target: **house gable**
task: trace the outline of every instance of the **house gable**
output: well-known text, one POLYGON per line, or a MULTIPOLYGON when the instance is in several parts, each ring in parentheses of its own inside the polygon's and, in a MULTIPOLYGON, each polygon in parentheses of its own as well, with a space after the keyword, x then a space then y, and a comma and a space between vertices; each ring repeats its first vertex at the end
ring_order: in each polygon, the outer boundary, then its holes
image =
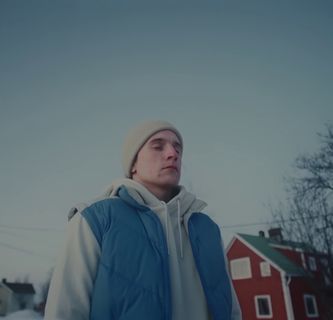
POLYGON ((264 260, 266 260, 280 272, 286 273, 287 275, 298 276, 304 276, 305 274, 304 270, 299 266, 286 257, 281 253, 277 250, 272 247, 267 239, 259 236, 255 236, 243 234, 237 234, 236 238, 240 241, 259 256, 264 260))
POLYGON ((281 271, 277 265, 272 264, 268 259, 255 249, 248 245, 248 243, 239 237, 235 237, 232 241, 227 250, 227 257, 231 266, 232 261, 250 261, 251 274, 251 278, 247 277, 247 278, 232 279, 233 283, 242 311, 242 313, 247 315, 247 319, 257 319, 258 306, 258 302, 255 297, 266 296, 268 300, 274 302, 270 311, 273 317, 280 317, 281 320, 287 320, 287 315, 284 300, 284 295, 281 280, 281 271))

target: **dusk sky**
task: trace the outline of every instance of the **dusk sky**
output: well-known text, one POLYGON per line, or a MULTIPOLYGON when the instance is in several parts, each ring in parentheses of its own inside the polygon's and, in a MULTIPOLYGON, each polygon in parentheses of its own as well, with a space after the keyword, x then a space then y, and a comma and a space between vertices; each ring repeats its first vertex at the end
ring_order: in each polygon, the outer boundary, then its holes
POLYGON ((275 205, 285 197, 283 178, 294 174, 294 160, 299 154, 315 152, 320 144, 316 133, 325 131, 325 124, 333 122, 333 6, 330 0, 228 0, 128 1, 0 0, 0 144, 1 148, 0 185, 0 278, 15 279, 29 274, 31 280, 40 279, 50 270, 64 241, 68 210, 78 202, 89 200, 102 193, 113 180, 122 176, 120 151, 124 136, 131 127, 147 119, 162 119, 172 122, 182 133, 185 141, 182 184, 208 203, 207 212, 220 226, 226 246, 236 232, 257 234, 259 230, 267 231, 272 220, 269 204, 275 205))

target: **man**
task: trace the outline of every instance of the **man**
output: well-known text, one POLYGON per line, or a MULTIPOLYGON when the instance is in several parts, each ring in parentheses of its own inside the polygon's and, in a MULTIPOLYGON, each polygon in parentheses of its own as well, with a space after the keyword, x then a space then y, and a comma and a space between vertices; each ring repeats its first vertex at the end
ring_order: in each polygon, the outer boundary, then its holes
POLYGON ((170 123, 163 121, 149 121, 140 125, 129 133, 124 143, 122 162, 126 178, 114 182, 104 196, 90 204, 80 205, 71 210, 66 249, 56 267, 52 279, 46 309, 45 319, 80 320, 138 319, 159 320, 201 320, 212 319, 216 320, 241 319, 239 306, 226 269, 226 263, 219 228, 207 215, 199 212, 207 205, 179 185, 183 147, 183 140, 179 131, 170 123))

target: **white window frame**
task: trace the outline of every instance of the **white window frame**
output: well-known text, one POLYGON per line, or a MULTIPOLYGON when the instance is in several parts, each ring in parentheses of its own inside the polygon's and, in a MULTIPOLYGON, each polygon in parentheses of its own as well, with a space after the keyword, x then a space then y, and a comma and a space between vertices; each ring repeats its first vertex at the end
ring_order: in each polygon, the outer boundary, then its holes
POLYGON ((319 314, 316 299, 315 295, 308 294, 304 294, 303 297, 305 310, 306 312, 306 316, 310 318, 315 318, 319 316, 319 314), (308 310, 306 301, 307 299, 311 299, 314 306, 315 312, 314 314, 310 314, 308 310))
POLYGON ((261 262, 260 263, 260 272, 262 277, 267 277, 271 276, 271 269, 270 265, 267 261, 263 261, 261 262))
POLYGON ((308 259, 309 269, 312 271, 317 271, 317 265, 315 257, 311 256, 309 256, 308 259))
POLYGON ((324 275, 324 281, 326 285, 330 285, 331 283, 330 276, 329 278, 330 272, 330 270, 328 266, 329 263, 327 258, 321 258, 320 261, 320 265, 322 270, 321 270, 324 275))
POLYGON ((269 295, 257 295, 253 298, 255 299, 255 304, 256 316, 258 319, 262 319, 273 318, 272 305, 271 300, 271 296, 269 295), (258 300, 261 299, 266 299, 268 303, 269 313, 268 315, 260 315, 259 312, 259 307, 258 300))
POLYGON ((230 266, 231 276, 232 280, 237 280, 248 279, 252 278, 252 273, 250 259, 249 257, 245 257, 241 258, 230 260, 230 266), (244 273, 245 274, 239 274, 235 273, 235 269, 237 265, 244 263, 246 269, 244 273))

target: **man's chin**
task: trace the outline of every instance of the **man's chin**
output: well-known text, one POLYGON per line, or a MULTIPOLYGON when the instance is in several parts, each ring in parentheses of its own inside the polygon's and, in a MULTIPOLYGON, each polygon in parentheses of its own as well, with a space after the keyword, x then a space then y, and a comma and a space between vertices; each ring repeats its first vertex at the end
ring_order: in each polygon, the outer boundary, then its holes
POLYGON ((179 184, 179 179, 167 179, 161 183, 165 188, 178 188, 179 184))

